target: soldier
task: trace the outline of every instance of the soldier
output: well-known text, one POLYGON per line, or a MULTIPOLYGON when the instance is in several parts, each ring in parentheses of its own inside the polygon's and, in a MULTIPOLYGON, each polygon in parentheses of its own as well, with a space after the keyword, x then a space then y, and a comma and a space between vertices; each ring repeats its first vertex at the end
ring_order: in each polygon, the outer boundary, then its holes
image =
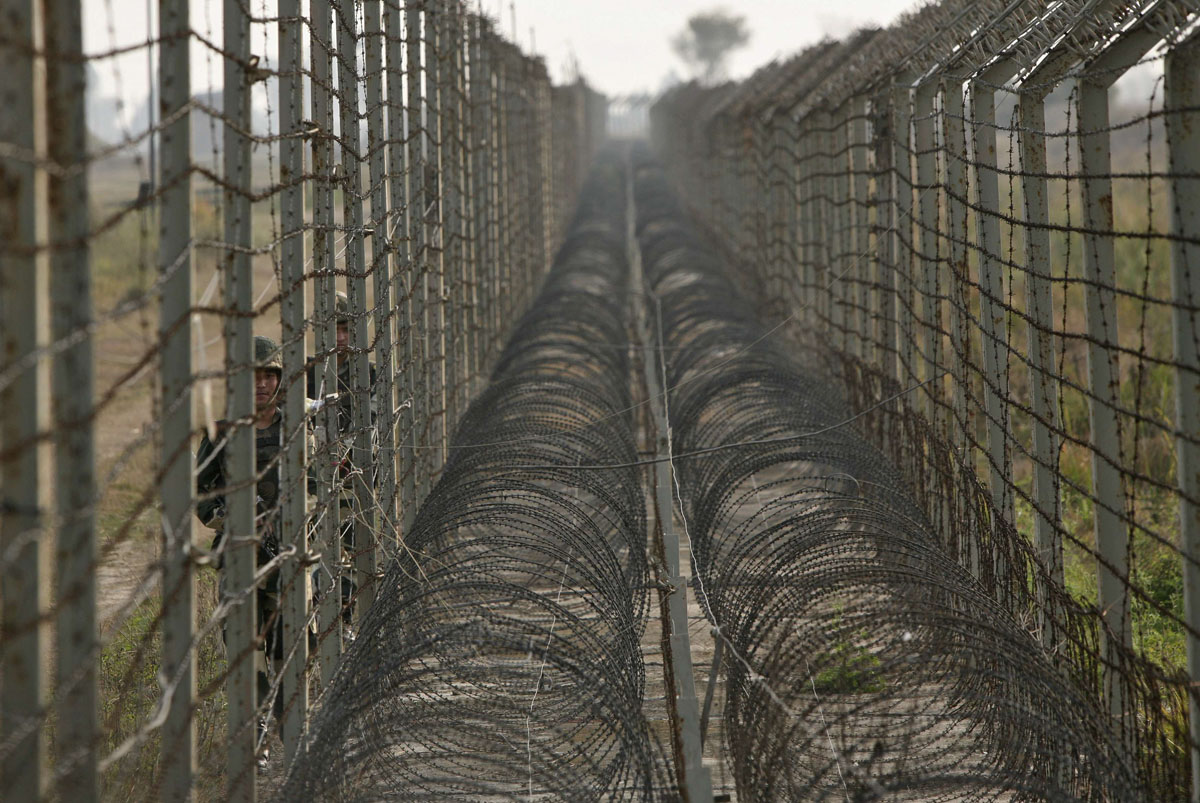
MULTIPOLYGON (((338 428, 340 434, 344 435, 352 430, 353 424, 353 390, 350 339, 351 312, 348 296, 339 290, 336 295, 335 309, 336 321, 336 336, 337 388, 323 388, 324 376, 323 363, 316 360, 310 362, 307 371, 307 394, 310 399, 318 399, 337 393, 338 428)), ((373 425, 376 415, 376 400, 375 391, 377 372, 374 363, 368 363, 369 403, 369 418, 373 425)))
MULTIPOLYGON (((347 293, 338 291, 335 300, 337 388, 324 388, 324 364, 318 360, 310 361, 307 371, 307 396, 313 399, 337 397, 333 404, 337 416, 336 433, 329 433, 330 457, 338 473, 335 481, 339 487, 339 517, 343 551, 342 564, 348 568, 355 553, 354 522, 357 515, 371 517, 370 502, 359 504, 350 476, 354 468, 349 460, 354 438, 354 406, 357 401, 353 388, 350 331, 352 313, 347 293)), ((343 575, 341 585, 345 637, 350 641, 355 636, 349 626, 353 616, 353 598, 356 586, 348 576, 343 575)), ((368 417, 374 447, 374 425, 376 418, 376 392, 377 371, 374 363, 368 363, 368 417)), ((331 583, 323 582, 319 570, 315 575, 315 588, 318 595, 331 583)))
MULTIPOLYGON (((257 335, 254 339, 255 439, 257 565, 261 567, 279 555, 279 529, 280 497, 278 455, 283 444, 282 417, 279 407, 282 365, 279 347, 269 338, 257 335)), ((219 550, 224 534, 226 472, 224 446, 233 423, 219 420, 215 427, 216 443, 203 433, 197 457, 197 514, 204 524, 216 531, 212 543, 212 550, 217 556, 217 569, 223 568, 223 550, 219 550)), ((262 646, 255 652, 259 705, 268 696, 271 684, 267 661, 281 662, 283 658, 282 625, 280 614, 280 577, 276 568, 256 590, 258 639, 262 646)), ((260 763, 268 756, 264 738, 267 722, 259 720, 260 763)), ((283 708, 282 696, 276 695, 272 713, 280 722, 283 708)))

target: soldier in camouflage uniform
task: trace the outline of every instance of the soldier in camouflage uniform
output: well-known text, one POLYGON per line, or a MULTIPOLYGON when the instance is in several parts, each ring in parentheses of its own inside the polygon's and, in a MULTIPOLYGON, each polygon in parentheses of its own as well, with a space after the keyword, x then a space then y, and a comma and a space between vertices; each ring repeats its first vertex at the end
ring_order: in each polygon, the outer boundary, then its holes
MULTIPOLYGON (((278 456, 283 443, 282 416, 279 407, 279 388, 282 378, 282 365, 279 347, 271 338, 257 336, 254 340, 255 362, 255 470, 258 475, 256 511, 257 565, 261 567, 279 555, 280 491, 278 456)), ((218 420, 215 427, 216 441, 211 440, 207 432, 203 434, 197 456, 197 514, 204 524, 216 531, 212 544, 219 570, 223 565, 223 552, 219 549, 224 535, 226 474, 224 448, 232 423, 218 420)), ((269 694, 271 679, 268 669, 268 658, 277 665, 283 658, 282 627, 280 612, 280 577, 276 568, 256 590, 258 633, 261 647, 255 654, 259 703, 269 694)), ((272 710, 278 722, 282 718, 282 696, 277 696, 272 710)), ((266 722, 259 722, 260 738, 266 722)))
MULTIPOLYGON (((352 314, 347 294, 339 291, 335 300, 336 334, 337 385, 335 389, 324 388, 324 363, 319 360, 310 361, 307 371, 307 394, 310 399, 330 398, 336 414, 336 433, 329 433, 329 458, 335 465, 337 473, 335 480, 339 488, 339 518, 343 549, 342 564, 348 570, 355 552, 354 521, 357 516, 373 516, 368 504, 360 505, 355 493, 355 484, 350 478, 353 467, 350 461, 350 453, 355 438, 354 423, 354 406, 358 401, 353 389, 350 331, 352 314)), ((375 392, 377 377, 376 365, 368 363, 368 416, 373 447, 375 442, 374 425, 377 413, 375 392)), ((342 578, 343 618, 346 625, 350 624, 353 613, 352 601, 355 591, 355 584, 345 573, 342 578)), ((315 579, 315 586, 318 592, 330 585, 329 579, 322 579, 319 571, 315 579)), ((347 638, 353 638, 352 631, 346 630, 347 638)))

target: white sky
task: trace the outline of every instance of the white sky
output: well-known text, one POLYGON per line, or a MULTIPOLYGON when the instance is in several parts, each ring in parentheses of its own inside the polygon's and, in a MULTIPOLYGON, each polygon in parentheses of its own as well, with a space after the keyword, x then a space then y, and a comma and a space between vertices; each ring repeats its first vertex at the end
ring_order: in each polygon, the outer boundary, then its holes
MULTIPOLYGON (((674 56, 669 43, 673 36, 684 28, 688 18, 698 12, 722 8, 745 16, 751 36, 749 44, 734 54, 729 65, 732 77, 741 77, 776 56, 786 56, 827 36, 839 38, 866 24, 886 25, 914 4, 914 0, 857 0, 851 3, 832 4, 827 0, 693 0, 609 0, 599 3, 576 0, 515 0, 519 44, 528 52, 530 45, 530 26, 534 29, 537 52, 545 57, 554 77, 560 79, 573 51, 586 78, 607 94, 624 94, 644 90, 655 91, 670 71, 688 78, 687 68, 674 56)), ((508 2, 504 0, 505 10, 500 27, 511 38, 512 28, 508 2)), ((502 0, 483 0, 484 9, 496 17, 502 0)))
MULTIPOLYGON (((732 77, 743 76, 775 56, 787 55, 826 36, 841 37, 865 23, 888 24, 915 0, 861 0, 838 7, 825 0, 736 0, 722 4, 720 0, 607 0, 602 3, 578 0, 468 0, 498 20, 505 35, 511 37, 514 6, 518 44, 528 53, 533 38, 537 53, 544 56, 555 79, 562 79, 573 52, 588 80, 608 95, 658 89, 671 70, 685 78, 688 72, 671 51, 669 42, 695 12, 723 7, 745 16, 752 40, 729 61, 732 77)), ((158 0, 85 0, 85 47, 91 54, 146 42, 148 7, 158 5, 158 0)), ((130 106, 141 102, 147 87, 145 50, 96 63, 100 94, 123 97, 130 106)), ((222 0, 192 0, 192 27, 219 44, 221 38, 222 0)), ((221 83, 221 64, 201 45, 193 44, 193 84, 196 92, 221 83)), ((253 12, 272 17, 276 0, 255 0, 248 0, 253 12)), ((268 47, 261 32, 255 34, 254 51, 261 52, 268 47)), ((274 48, 273 30, 269 47, 274 48)))

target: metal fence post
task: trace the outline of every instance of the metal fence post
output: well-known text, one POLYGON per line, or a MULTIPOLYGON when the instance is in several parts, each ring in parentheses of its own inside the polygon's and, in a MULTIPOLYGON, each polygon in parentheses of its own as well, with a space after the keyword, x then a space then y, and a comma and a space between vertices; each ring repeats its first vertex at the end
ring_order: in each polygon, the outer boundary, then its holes
POLYGON ((1052 287, 1046 152, 1044 94, 1037 90, 1021 92, 1018 102, 1019 129, 1024 217, 1025 278, 1028 349, 1033 425, 1033 457, 1034 545, 1045 572, 1036 578, 1039 607, 1039 627, 1044 644, 1051 648, 1058 643, 1059 634, 1054 633, 1056 617, 1050 607, 1054 589, 1064 588, 1062 543, 1059 533, 1060 509, 1059 504, 1060 482, 1056 467, 1059 448, 1059 381, 1057 376, 1053 335, 1052 287))
POLYGON ((896 239, 893 234, 897 227, 897 205, 893 203, 894 193, 895 128, 897 123, 894 107, 894 92, 879 92, 873 99, 875 124, 875 186, 876 198, 875 297, 872 306, 876 316, 876 331, 875 338, 879 352, 878 367, 884 377, 889 379, 896 378, 898 370, 898 356, 896 336, 895 276, 896 272, 896 239))
MULTIPOLYGON (((349 513, 352 518, 353 574, 357 589, 356 620, 369 607, 374 591, 376 568, 375 498, 371 480, 374 465, 371 447, 371 394, 365 264, 365 238, 362 179, 362 135, 358 114, 360 94, 356 0, 336 0, 338 87, 338 104, 340 112, 341 177, 346 282, 350 313, 350 392, 352 400, 351 421, 352 442, 350 452, 353 469, 349 478, 340 478, 351 488, 339 487, 340 494, 350 493, 352 498, 349 513)), ((330 593, 337 596, 339 592, 335 587, 330 593)))
POLYGON ((891 269, 895 274, 893 286, 895 296, 896 338, 894 345, 898 353, 894 372, 891 376, 903 387, 908 385, 916 375, 917 339, 914 322, 914 312, 913 193, 912 138, 911 126, 912 114, 912 93, 908 84, 912 78, 904 73, 894 77, 891 93, 892 115, 891 139, 893 154, 891 162, 893 188, 891 217, 892 221, 891 239, 893 243, 891 269))
POLYGON ((841 311, 838 302, 838 278, 835 273, 834 244, 838 230, 838 209, 834 203, 835 185, 833 176, 836 165, 833 154, 837 145, 833 125, 833 116, 825 108, 815 114, 817 157, 815 168, 817 208, 820 212, 816 233, 818 299, 821 324, 829 330, 829 339, 835 348, 846 350, 846 328, 835 323, 841 311))
POLYGON ((1098 604, 1105 627, 1101 629, 1107 666, 1104 675, 1105 696, 1113 718, 1122 723, 1125 714, 1124 691, 1119 678, 1118 644, 1127 647, 1132 643, 1128 592, 1127 531, 1125 525, 1125 497, 1119 457, 1121 449, 1117 406, 1119 374, 1112 349, 1118 342, 1113 239, 1105 233, 1113 230, 1111 166, 1109 132, 1108 87, 1085 80, 1078 83, 1078 142, 1085 226, 1083 259, 1085 308, 1088 337, 1088 401, 1090 410, 1094 523, 1098 555, 1099 595, 1098 604))
POLYGON ((1119 338, 1117 309, 1111 148, 1108 92, 1111 85, 1162 40, 1162 32, 1149 16, 1088 62, 1078 83, 1078 140, 1084 220, 1084 278, 1085 312, 1088 334, 1089 405, 1092 440, 1092 480, 1099 587, 1099 607, 1107 630, 1101 629, 1106 658, 1104 684, 1111 713, 1120 724, 1128 747, 1132 747, 1132 730, 1137 727, 1136 717, 1126 699, 1125 675, 1119 657, 1132 647, 1128 553, 1129 533, 1119 418, 1120 378, 1118 359, 1119 338))
MULTIPOLYGON (((966 242, 968 227, 968 157, 966 145, 964 116, 965 112, 961 81, 951 76, 942 86, 943 120, 943 142, 945 150, 945 188, 947 203, 947 244, 949 257, 951 368, 954 389, 953 420, 948 437, 957 458, 956 471, 973 471, 971 456, 971 442, 967 435, 970 427, 970 388, 971 340, 967 326, 970 314, 969 299, 970 276, 966 242)), ((976 578, 980 576, 978 544, 970 537, 960 540, 960 561, 976 578)), ((954 514, 956 519, 964 514, 961 509, 954 514)))
POLYGON ((768 160, 768 244, 767 261, 768 269, 766 289, 772 302, 772 314, 781 317, 783 313, 777 308, 784 297, 787 246, 786 209, 786 165, 784 157, 783 134, 784 116, 772 108, 767 130, 767 139, 769 143, 768 160))
POLYGON ((997 170, 994 86, 1003 82, 1009 70, 1002 64, 969 83, 975 194, 976 245, 978 252, 978 283, 981 339, 984 361, 984 408, 990 469, 990 488, 995 509, 1008 523, 1013 520, 1013 501, 1008 442, 1008 355, 1007 312, 1004 306, 999 200, 999 178, 997 170))
POLYGON ((303 560, 308 552, 307 489, 308 461, 319 458, 307 454, 306 375, 305 333, 306 329, 305 278, 306 271, 304 154, 303 135, 304 104, 302 52, 303 34, 300 0, 279 0, 279 83, 280 177, 285 183, 280 202, 282 237, 280 258, 282 293, 280 309, 283 374, 282 430, 284 434, 280 468, 281 508, 281 547, 295 549, 295 554, 281 569, 281 607, 283 644, 290 658, 283 670, 281 691, 285 706, 281 725, 286 761, 291 761, 299 748, 308 717, 308 630, 310 587, 308 564, 303 560))
POLYGON ((53 245, 50 257, 50 322, 53 341, 63 345, 54 360, 53 393, 57 533, 57 714, 55 751, 62 779, 59 783, 61 799, 84 802, 99 800, 96 744, 99 716, 94 653, 97 649, 95 564, 98 558, 94 508, 96 490, 92 412, 94 397, 93 341, 89 329, 92 305, 91 253, 88 238, 89 231, 85 64, 82 58, 82 5, 76 0, 53 0, 45 5, 46 99, 47 118, 55 122, 46 129, 48 160, 63 171, 49 175, 48 202, 53 245))
POLYGON ((415 68, 410 62, 406 64, 404 14, 400 2, 384 3, 384 29, 386 40, 387 79, 386 84, 389 209, 386 216, 387 240, 391 247, 392 262, 395 346, 392 357, 395 364, 393 399, 399 416, 393 423, 393 444, 396 448, 395 471, 398 479, 399 541, 407 534, 416 508, 415 485, 416 460, 413 407, 415 396, 415 335, 413 311, 414 299, 414 253, 411 232, 412 209, 409 203, 407 171, 411 169, 405 150, 410 126, 406 124, 407 112, 404 95, 406 70, 410 75, 415 68))
POLYGON ((926 82, 917 88, 913 96, 914 111, 913 115, 914 153, 916 164, 915 189, 917 193, 918 223, 920 232, 918 258, 919 274, 915 276, 921 301, 920 310, 920 328, 922 332, 922 380, 929 383, 924 390, 926 420, 932 425, 937 419, 941 397, 941 381, 935 381, 942 367, 940 313, 938 273, 940 267, 939 208, 935 101, 938 87, 936 83, 926 82))
POLYGON ((369 427, 375 459, 375 475, 369 479, 378 493, 377 505, 380 516, 378 531, 388 537, 395 533, 394 412, 392 351, 394 339, 392 333, 396 302, 392 301, 390 212, 388 196, 387 155, 388 137, 384 125, 384 47, 380 0, 366 0, 363 4, 364 25, 363 32, 365 58, 364 71, 366 93, 368 181, 370 189, 370 224, 368 229, 371 247, 369 264, 374 300, 371 317, 377 377, 370 391, 375 397, 375 419, 369 427))
POLYGON ((495 302, 491 280, 494 265, 491 253, 491 222, 492 202, 490 194, 493 164, 491 153, 491 137, 492 119, 489 99, 491 82, 490 67, 486 61, 488 53, 484 44, 487 22, 483 17, 473 16, 469 48, 471 123, 469 133, 473 159, 471 188, 474 262, 472 351, 475 355, 472 395, 486 381, 485 374, 491 364, 490 320, 492 306, 495 302))
POLYGON ((859 311, 858 324, 860 343, 860 358, 865 361, 874 359, 876 346, 872 337, 871 276, 870 241, 870 144, 868 128, 868 98, 860 95, 850 99, 850 149, 849 158, 851 162, 854 217, 854 279, 858 291, 857 306, 859 311))
POLYGON ((393 388, 393 342, 392 327, 398 302, 392 299, 390 215, 386 163, 387 136, 384 127, 384 51, 380 0, 366 0, 363 4, 364 23, 365 81, 367 117, 367 150, 371 213, 369 230, 371 247, 370 268, 374 300, 372 321, 376 377, 368 392, 375 399, 366 412, 369 451, 374 462, 373 471, 364 477, 369 499, 374 498, 374 533, 362 569, 371 573, 371 578, 358 603, 364 612, 374 599, 381 550, 386 549, 387 557, 395 553, 396 497, 394 432, 395 402, 393 388))
POLYGON ((1200 312, 1200 177, 1200 38, 1195 35, 1166 54, 1166 119, 1171 179, 1171 258, 1175 376, 1176 443, 1184 585, 1184 616, 1190 631, 1186 634, 1188 670, 1192 685, 1189 695, 1192 779, 1192 800, 1200 800, 1200 709, 1200 638, 1193 634, 1200 629, 1200 443, 1197 435, 1200 431, 1200 312))
POLYGON ((480 144, 476 131, 476 107, 478 98, 474 82, 474 59, 477 53, 477 17, 467 14, 462 20, 460 42, 456 53, 460 116, 460 148, 463 193, 461 197, 465 287, 463 296, 464 318, 463 348, 466 356, 463 367, 466 380, 463 390, 462 407, 465 411, 476 391, 480 376, 481 356, 481 343, 479 335, 480 295, 478 291, 479 271, 479 230, 481 206, 480 189, 478 185, 480 144))
POLYGON ((424 305, 426 317, 423 326, 429 374, 427 388, 429 399, 428 419, 430 423, 430 478, 434 480, 440 472, 446 458, 447 434, 447 398, 446 387, 449 381, 446 360, 445 291, 445 216, 443 163, 442 88, 439 82, 440 66, 446 41, 445 6, 451 0, 429 0, 424 4, 425 80, 424 130, 426 143, 425 186, 426 219, 424 305))
POLYGON ((854 247, 854 214, 852 190, 853 159, 851 122, 852 104, 844 102, 833 111, 830 119, 834 129, 833 150, 831 165, 833 174, 835 235, 837 272, 835 281, 839 291, 837 295, 842 308, 841 321, 845 328, 844 346, 847 353, 861 360, 864 341, 861 324, 862 311, 858 304, 858 293, 854 247))
MULTIPOLYGON (((316 277, 313 318, 315 351, 319 356, 313 367, 318 395, 323 396, 337 392, 335 297, 335 269, 337 239, 334 226, 334 114, 332 98, 333 80, 333 24, 330 0, 312 0, 310 7, 312 18, 310 43, 312 111, 317 132, 313 140, 314 204, 314 273, 316 277)), ((328 404, 318 413, 318 424, 327 433, 327 443, 318 457, 317 466, 319 525, 318 535, 319 550, 323 555, 322 568, 328 575, 329 589, 320 602, 317 620, 320 635, 319 660, 322 684, 328 684, 336 668, 341 650, 341 603, 339 590, 344 570, 341 564, 339 506, 334 487, 334 451, 341 447, 335 441, 338 424, 337 406, 328 404)))
POLYGON ((448 440, 452 435, 458 418, 463 380, 462 295, 462 268, 461 209, 462 193, 459 157, 459 106, 457 53, 459 48, 458 0, 445 0, 440 7, 440 18, 436 77, 439 99, 439 126, 438 149, 441 168, 439 200, 441 211, 441 238, 442 300, 445 332, 443 338, 445 369, 445 436, 448 440))
POLYGON ((513 244, 511 228, 511 206, 508 200, 509 185, 511 178, 508 156, 510 147, 509 118, 506 106, 508 64, 502 44, 497 37, 492 36, 493 62, 495 69, 495 81, 492 94, 494 106, 496 179, 494 188, 497 255, 497 294, 496 317, 494 322, 493 341, 497 354, 503 345, 503 337, 512 318, 514 293, 512 264, 513 256, 513 244))
POLYGON ((35 434, 45 430, 50 409, 48 364, 35 354, 48 340, 45 254, 38 250, 46 241, 47 174, 35 161, 45 156, 46 134, 44 63, 39 56, 44 19, 41 4, 33 2, 7 3, 4 18, 11 41, 0 49, 0 142, 11 143, 15 152, 0 155, 0 200, 6 212, 0 216, 0 323, 1 369, 14 375, 0 384, 0 456, 0 547, 4 556, 1 589, 3 610, 0 700, 0 743, 12 743, 0 766, 0 792, 10 800, 40 800, 45 792, 47 748, 43 709, 48 691, 44 664, 47 634, 40 620, 48 605, 46 518, 50 486, 49 455, 35 434))
POLYGON ((226 653, 230 660, 226 685, 228 708, 227 796, 232 800, 255 801, 256 673, 254 655, 256 638, 257 592, 255 585, 257 543, 255 491, 255 409, 252 276, 250 254, 252 243, 250 200, 251 182, 250 147, 250 90, 243 67, 249 60, 250 22, 238 0, 224 0, 224 116, 229 122, 223 131, 223 212, 225 253, 221 257, 226 313, 224 320, 227 428, 210 434, 218 448, 224 440, 223 462, 225 515, 224 536, 220 547, 224 558, 221 581, 223 601, 232 603, 225 623, 226 653))
POLYGON ((453 49, 450 62, 451 82, 448 86, 451 93, 451 118, 453 126, 450 141, 454 183, 453 204, 453 274, 456 278, 452 300, 457 299, 454 317, 456 330, 455 343, 458 363, 457 370, 454 417, 450 421, 452 431, 457 429, 457 422, 470 400, 473 356, 471 347, 472 313, 471 291, 473 286, 472 243, 471 231, 472 215, 469 150, 470 144, 469 108, 466 79, 466 47, 470 29, 461 5, 455 2, 451 16, 453 49))
POLYGON ((423 60, 424 29, 422 24, 423 0, 414 0, 405 6, 407 85, 407 216, 410 268, 409 293, 412 298, 409 341, 411 354, 410 386, 413 425, 410 431, 415 489, 414 506, 418 506, 427 494, 430 480, 429 467, 433 458, 430 427, 431 401, 427 393, 431 350, 431 334, 427 324, 428 290, 426 274, 429 264, 425 181, 428 168, 424 82, 425 66, 423 60))
POLYGON ((169 709, 162 735, 163 797, 168 800, 189 799, 196 765, 195 721, 193 715, 196 687, 194 640, 195 630, 195 603, 192 520, 194 501, 190 444, 192 433, 192 196, 190 106, 191 100, 189 47, 191 42, 189 0, 161 0, 159 76, 161 119, 168 121, 161 132, 162 196, 159 227, 160 313, 160 383, 158 417, 161 423, 160 466, 160 495, 162 507, 162 665, 169 689, 169 709))
POLYGON ((811 328, 817 326, 816 306, 817 290, 816 245, 820 226, 812 181, 812 158, 814 154, 814 137, 812 133, 812 113, 797 121, 797 149, 796 176, 798 201, 796 214, 799 218, 800 286, 800 302, 803 312, 803 322, 811 328))

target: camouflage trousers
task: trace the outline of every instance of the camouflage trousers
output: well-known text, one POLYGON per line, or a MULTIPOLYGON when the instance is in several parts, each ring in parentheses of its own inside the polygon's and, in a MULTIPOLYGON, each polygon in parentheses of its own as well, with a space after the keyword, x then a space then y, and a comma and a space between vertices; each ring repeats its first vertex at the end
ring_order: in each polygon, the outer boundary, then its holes
MULTIPOLYGON (((255 590, 257 612, 256 621, 256 640, 259 646, 253 653, 257 687, 257 704, 260 708, 269 697, 272 683, 282 665, 284 655, 280 595, 277 590, 268 590, 260 587, 255 590)), ((282 695, 277 693, 272 705, 272 712, 278 722, 282 719, 283 708, 282 695)), ((228 649, 226 624, 222 623, 222 639, 228 649)), ((226 580, 223 574, 221 579, 222 593, 234 590, 226 588, 226 580)))

